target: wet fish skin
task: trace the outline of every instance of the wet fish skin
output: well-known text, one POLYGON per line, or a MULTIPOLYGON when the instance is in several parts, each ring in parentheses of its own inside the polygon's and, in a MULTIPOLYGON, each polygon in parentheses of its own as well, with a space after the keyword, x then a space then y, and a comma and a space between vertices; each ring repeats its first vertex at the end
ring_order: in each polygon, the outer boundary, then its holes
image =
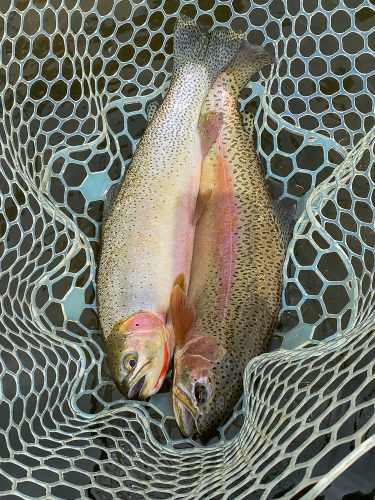
POLYGON ((222 31, 209 36, 189 19, 179 18, 175 32, 174 69, 169 91, 141 139, 118 195, 102 228, 101 252, 97 277, 98 311, 112 376, 120 390, 128 397, 146 398, 159 390, 172 357, 174 346, 173 330, 167 319, 170 293, 175 279, 181 272, 189 279, 195 226, 192 222, 199 187, 202 158, 198 123, 201 106, 212 82, 233 57, 240 43, 239 38, 222 31))
POLYGON ((268 190, 251 138, 244 129, 238 109, 238 93, 253 74, 274 60, 264 50, 244 43, 236 59, 216 81, 203 106, 202 113, 210 111, 222 113, 223 123, 218 136, 203 163, 200 192, 212 189, 212 194, 205 211, 197 223, 189 289, 186 307, 195 309, 196 320, 189 332, 176 332, 179 344, 176 351, 174 365, 173 402, 176 419, 183 434, 188 435, 195 431, 204 436, 213 431, 227 418, 240 396, 243 388, 242 379, 245 366, 250 359, 266 351, 277 317, 280 303, 284 252, 279 229, 276 223, 268 190))

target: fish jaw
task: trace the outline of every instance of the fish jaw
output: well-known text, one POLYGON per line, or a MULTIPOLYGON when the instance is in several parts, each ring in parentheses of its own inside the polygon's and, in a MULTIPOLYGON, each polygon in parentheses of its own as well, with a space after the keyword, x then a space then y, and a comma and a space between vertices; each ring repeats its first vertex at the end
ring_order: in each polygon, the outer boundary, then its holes
POLYGON ((124 396, 130 399, 146 399, 160 389, 168 369, 172 355, 171 343, 172 335, 164 321, 158 315, 148 312, 140 312, 123 321, 117 323, 105 341, 105 345, 108 357, 108 362, 114 382, 124 396))
POLYGON ((184 391, 177 386, 173 386, 173 407, 176 420, 182 434, 187 437, 193 433, 196 426, 196 419, 197 409, 191 401, 188 395, 186 395, 184 391))

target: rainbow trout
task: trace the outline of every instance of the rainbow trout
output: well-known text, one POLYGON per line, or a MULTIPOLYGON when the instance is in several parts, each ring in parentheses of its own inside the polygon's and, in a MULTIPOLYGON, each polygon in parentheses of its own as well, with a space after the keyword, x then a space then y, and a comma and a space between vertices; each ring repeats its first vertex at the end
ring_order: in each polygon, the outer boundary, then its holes
POLYGON ((204 103, 202 113, 214 112, 222 114, 223 123, 216 140, 203 162, 200 191, 206 193, 207 205, 197 224, 189 288, 187 293, 176 283, 171 296, 171 314, 177 342, 174 365, 173 404, 177 422, 183 434, 187 436, 195 430, 201 435, 209 434, 227 418, 242 392, 242 379, 245 366, 250 359, 266 351, 278 314, 281 294, 284 251, 279 230, 274 216, 270 195, 250 136, 244 129, 237 106, 238 94, 254 73, 274 61, 261 47, 252 46, 245 42, 234 60, 217 80, 204 103))
POLYGON ((130 168, 102 227, 101 253, 97 277, 98 308, 111 374, 120 391, 128 398, 146 398, 159 391, 171 360, 175 345, 173 330, 168 318, 169 301, 174 282, 183 282, 182 276, 189 281, 195 226, 194 212, 203 204, 198 198, 202 159, 212 143, 220 123, 217 116, 210 114, 200 119, 200 110, 213 82, 233 58, 241 44, 240 37, 226 30, 216 30, 209 35, 187 18, 181 18, 177 21, 174 38, 174 68, 169 91, 147 128, 134 154, 130 168))

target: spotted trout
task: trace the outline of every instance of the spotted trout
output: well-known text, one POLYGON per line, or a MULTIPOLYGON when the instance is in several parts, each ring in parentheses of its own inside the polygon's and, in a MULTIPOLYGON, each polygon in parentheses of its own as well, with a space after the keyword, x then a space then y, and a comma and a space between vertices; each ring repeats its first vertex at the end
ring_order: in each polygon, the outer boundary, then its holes
POLYGON ((189 282, 196 219, 194 215, 205 202, 198 198, 202 159, 212 143, 220 125, 220 115, 211 114, 200 118, 201 107, 214 81, 234 57, 241 44, 240 37, 227 30, 217 29, 210 35, 187 18, 180 18, 177 22, 174 37, 174 67, 170 86, 164 101, 155 113, 136 149, 129 169, 112 205, 106 207, 107 216, 102 226, 101 249, 97 278, 98 311, 112 377, 119 389, 126 397, 144 399, 157 392, 161 386, 172 357, 175 345, 173 329, 168 318, 169 301, 174 282, 189 282))
POLYGON ((174 365, 173 403, 176 420, 183 434, 187 436, 196 431, 201 435, 210 434, 227 418, 242 392, 242 379, 245 366, 250 359, 266 351, 278 314, 281 294, 284 253, 280 232, 274 216, 270 195, 250 136, 244 129, 237 103, 239 93, 251 76, 274 59, 261 48, 244 42, 236 57, 223 74, 218 78, 203 105, 202 113, 214 112, 222 114, 222 126, 216 139, 203 162, 200 189, 208 201, 196 227, 192 266, 188 291, 176 283, 171 296, 171 314, 177 342, 174 365))

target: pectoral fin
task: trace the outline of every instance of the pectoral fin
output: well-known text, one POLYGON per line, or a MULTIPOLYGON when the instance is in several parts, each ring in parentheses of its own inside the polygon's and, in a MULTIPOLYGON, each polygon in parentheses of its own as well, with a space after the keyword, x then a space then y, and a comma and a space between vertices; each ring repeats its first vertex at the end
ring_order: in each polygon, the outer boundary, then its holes
POLYGON ((180 273, 175 279, 173 283, 172 290, 176 284, 177 285, 185 292, 186 290, 186 284, 185 277, 184 273, 180 273))
POLYGON ((201 216, 204 212, 207 206, 207 204, 212 194, 212 189, 209 189, 203 192, 199 192, 198 196, 195 210, 192 221, 193 224, 196 224, 201 216))
POLYGON ((193 306, 188 301, 186 294, 177 283, 173 288, 170 300, 170 314, 175 335, 177 346, 181 348, 184 344, 186 335, 194 323, 195 317, 195 311, 193 306))
POLYGON ((215 141, 222 125, 223 120, 223 116, 221 113, 213 112, 208 112, 208 113, 201 115, 199 119, 199 123, 198 127, 201 140, 201 147, 203 159, 206 156, 210 148, 215 141))

